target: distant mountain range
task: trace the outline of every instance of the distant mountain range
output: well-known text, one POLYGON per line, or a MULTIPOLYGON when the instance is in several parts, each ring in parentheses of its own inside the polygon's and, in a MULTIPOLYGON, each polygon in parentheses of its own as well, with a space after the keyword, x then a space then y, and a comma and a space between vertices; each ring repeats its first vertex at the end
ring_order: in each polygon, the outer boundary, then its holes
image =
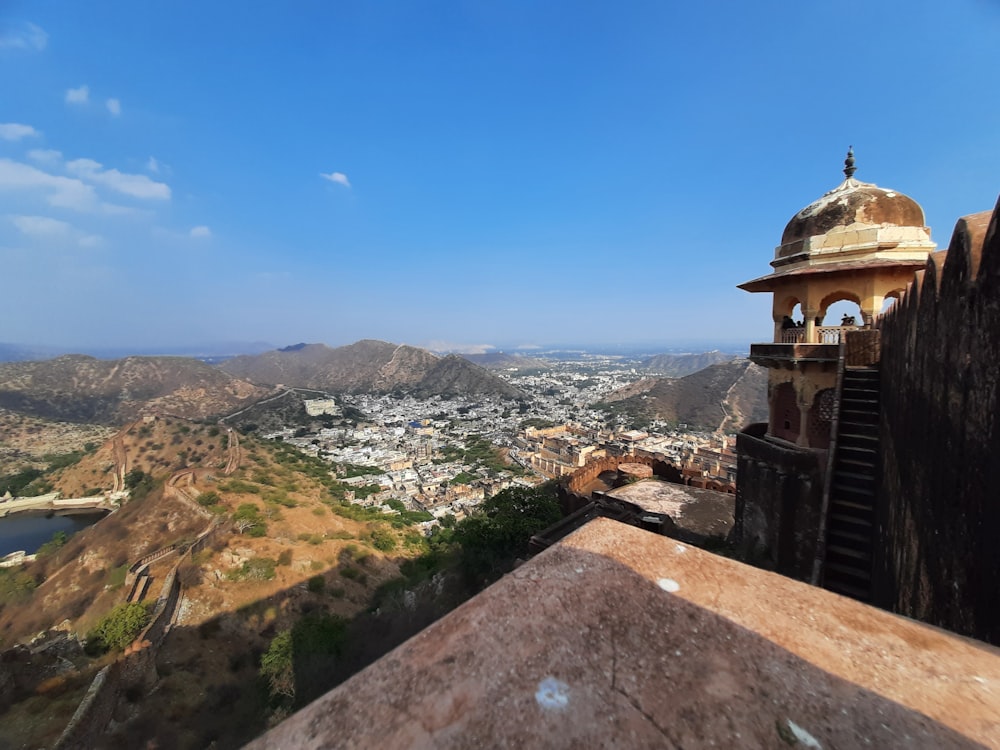
POLYGON ((83 354, 106 360, 135 356, 149 357, 154 356, 188 357, 210 362, 222 361, 237 354, 258 353, 274 349, 273 345, 261 342, 251 342, 229 341, 181 346, 145 347, 63 347, 19 344, 0 342, 0 362, 40 361, 54 358, 68 354, 83 354))
POLYGON ((685 423, 691 427, 708 430, 736 431, 749 423, 767 420, 767 371, 744 358, 710 366, 679 379, 647 378, 609 394, 598 407, 613 413, 618 412, 648 419, 659 419, 675 423, 685 423))
POLYGON ((683 354, 662 354, 651 357, 643 361, 641 366, 643 370, 661 376, 673 378, 680 378, 706 368, 712 365, 732 361, 743 357, 715 350, 710 352, 683 354))
POLYGON ((237 378, 199 360, 179 357, 128 357, 118 360, 101 360, 85 355, 64 355, 51 360, 0 364, 0 406, 19 413, 59 420, 119 425, 147 412, 158 411, 191 418, 201 418, 229 412, 252 403, 268 394, 269 390, 237 378))
POLYGON ((406 392, 420 397, 486 395, 507 398, 524 398, 525 394, 496 375, 458 355, 438 356, 424 349, 374 340, 363 340, 350 345, 334 348, 321 344, 299 344, 257 355, 236 357, 223 363, 219 368, 232 375, 258 384, 283 385, 347 393, 373 392, 377 393, 406 392))
POLYGON ((44 361, 0 363, 0 406, 15 412, 49 419, 117 425, 153 411, 193 418, 203 418, 235 412, 272 393, 278 384, 338 393, 409 393, 418 397, 487 396, 516 399, 525 398, 525 394, 496 375, 456 355, 441 357, 419 348, 366 339, 344 347, 331 348, 321 344, 302 344, 260 354, 236 357, 217 367, 186 357, 128 357, 117 360, 101 360, 85 355, 65 355, 44 361))
POLYGON ((517 354, 512 354, 501 352, 489 352, 477 354, 461 354, 462 357, 473 363, 490 370, 508 370, 513 369, 522 370, 534 370, 549 369, 553 366, 545 360, 517 354))

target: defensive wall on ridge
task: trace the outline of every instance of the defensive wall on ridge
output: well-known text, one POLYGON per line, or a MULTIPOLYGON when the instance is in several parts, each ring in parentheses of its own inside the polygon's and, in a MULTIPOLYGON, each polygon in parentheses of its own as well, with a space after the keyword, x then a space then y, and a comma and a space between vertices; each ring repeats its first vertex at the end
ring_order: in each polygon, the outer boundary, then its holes
MULTIPOLYGON (((182 592, 182 587, 177 574, 179 566, 192 555, 205 548, 223 527, 215 518, 208 528, 202 532, 178 560, 165 579, 148 624, 119 658, 98 673, 56 745, 54 750, 86 750, 96 745, 96 739, 105 729, 113 717, 116 706, 128 690, 149 686, 156 678, 156 654, 173 622, 182 592)), ((149 557, 161 556, 175 549, 171 547, 146 556, 132 567, 137 568, 149 562, 149 557)))
POLYGON ((890 610, 993 643, 1000 643, 1000 544, 996 541, 1000 530, 1000 223, 1000 201, 995 210, 959 219, 947 251, 933 254, 911 284, 903 300, 881 319, 881 409, 879 437, 882 457, 877 524, 880 543, 876 545, 874 602, 890 610))

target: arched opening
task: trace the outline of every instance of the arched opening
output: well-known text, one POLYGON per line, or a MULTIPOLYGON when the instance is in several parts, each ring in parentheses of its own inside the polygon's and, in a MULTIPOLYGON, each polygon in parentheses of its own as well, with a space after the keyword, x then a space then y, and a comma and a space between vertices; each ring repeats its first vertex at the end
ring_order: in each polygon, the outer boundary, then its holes
POLYGON ((782 316, 778 326, 779 332, 774 341, 782 343, 799 343, 804 340, 804 329, 801 303, 795 297, 788 297, 778 309, 782 316))
POLYGON ((794 387, 791 383, 782 383, 775 386, 771 415, 772 419, 771 432, 772 436, 791 442, 796 442, 799 436, 800 418, 800 412, 794 387))
POLYGON ((883 301, 880 314, 884 314, 890 310, 901 298, 904 291, 903 289, 896 289, 887 293, 883 301))
POLYGON ((835 397, 835 389, 830 388, 819 391, 816 395, 807 418, 807 426, 809 446, 813 448, 828 448, 830 444, 835 397))
POLYGON ((853 325, 859 326, 865 324, 860 305, 860 300, 856 294, 845 291, 840 291, 831 294, 824 298, 820 304, 818 325, 825 327, 853 325))

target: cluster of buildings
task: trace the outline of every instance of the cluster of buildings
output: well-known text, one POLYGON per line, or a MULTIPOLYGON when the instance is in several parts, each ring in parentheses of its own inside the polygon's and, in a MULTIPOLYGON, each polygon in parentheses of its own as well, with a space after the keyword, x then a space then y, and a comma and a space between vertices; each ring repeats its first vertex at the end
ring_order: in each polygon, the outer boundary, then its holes
POLYGON ((344 494, 355 503, 380 507, 397 500, 410 510, 426 510, 439 517, 449 513, 460 517, 485 499, 510 486, 528 485, 569 474, 592 460, 610 456, 649 456, 680 466, 690 477, 704 477, 723 484, 735 482, 736 459, 731 438, 674 430, 660 434, 638 431, 609 421, 608 415, 589 407, 612 391, 637 380, 642 374, 620 357, 609 356, 551 363, 547 368, 521 372, 513 370, 500 373, 528 396, 520 402, 489 397, 417 399, 409 396, 365 394, 342 398, 342 404, 331 398, 305 402, 308 414, 339 416, 347 405, 366 416, 356 427, 345 423, 308 434, 290 427, 270 434, 328 461, 349 488, 344 494), (503 450, 508 467, 485 466, 474 453, 485 443, 503 450), (543 419, 553 427, 533 427, 543 419), (372 468, 363 474, 358 467, 372 468))
POLYGON ((737 460, 734 437, 707 433, 684 432, 672 430, 662 434, 635 430, 596 429, 574 424, 565 424, 549 428, 528 428, 519 435, 515 442, 525 463, 545 477, 559 477, 570 474, 594 460, 611 456, 645 457, 669 463, 679 468, 686 477, 708 479, 722 484, 735 486, 737 460))

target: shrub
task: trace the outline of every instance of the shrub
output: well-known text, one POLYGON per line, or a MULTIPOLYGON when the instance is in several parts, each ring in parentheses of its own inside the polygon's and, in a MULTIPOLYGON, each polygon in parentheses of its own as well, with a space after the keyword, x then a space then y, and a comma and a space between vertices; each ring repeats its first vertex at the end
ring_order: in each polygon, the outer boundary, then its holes
POLYGON ((124 584, 128 571, 128 563, 113 568, 108 572, 107 584, 110 588, 115 589, 119 588, 124 584))
POLYGON ((393 550, 397 547, 396 537, 385 529, 376 528, 371 531, 370 536, 372 545, 377 549, 384 552, 388 552, 393 550))
POLYGON ((202 506, 205 507, 213 506, 221 503, 221 498, 216 491, 207 491, 199 494, 196 499, 197 503, 202 506))
POLYGON ((270 580, 275 578, 277 561, 271 558, 258 557, 245 561, 241 567, 227 572, 227 579, 235 581, 252 580, 257 581, 270 580))
POLYGON ((365 575, 358 569, 351 566, 346 566, 340 569, 340 574, 341 576, 350 580, 358 580, 365 575))
POLYGON ((277 559, 277 565, 282 566, 289 566, 292 561, 292 551, 289 549, 284 549, 279 555, 277 559))
POLYGON ((97 623, 92 631, 88 634, 87 641, 88 650, 92 653, 99 653, 109 650, 122 650, 127 646, 132 643, 148 622, 150 618, 150 613, 144 604, 136 602, 120 604, 114 608, 97 623))
POLYGON ((312 593, 321 593, 325 587, 325 578, 321 575, 316 575, 309 578, 307 582, 307 590, 312 593))

